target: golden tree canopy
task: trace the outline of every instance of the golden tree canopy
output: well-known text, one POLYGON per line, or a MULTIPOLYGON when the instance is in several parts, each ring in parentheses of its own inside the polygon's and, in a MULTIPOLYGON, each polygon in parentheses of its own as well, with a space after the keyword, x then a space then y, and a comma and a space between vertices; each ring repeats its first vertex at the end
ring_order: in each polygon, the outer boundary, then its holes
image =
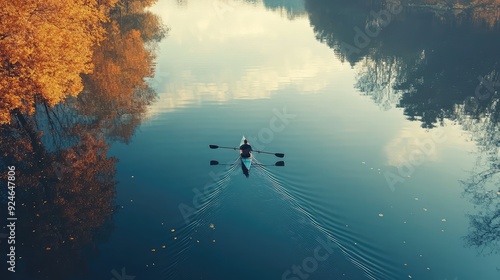
POLYGON ((35 98, 39 98, 51 106, 60 102, 68 95, 77 95, 83 88, 80 74, 92 72, 92 61, 93 46, 103 40, 104 31, 102 24, 106 19, 109 7, 114 4, 116 0, 99 1, 95 0, 0 0, 0 61, 0 124, 10 122, 10 110, 19 109, 23 112, 30 113, 34 111, 35 98))

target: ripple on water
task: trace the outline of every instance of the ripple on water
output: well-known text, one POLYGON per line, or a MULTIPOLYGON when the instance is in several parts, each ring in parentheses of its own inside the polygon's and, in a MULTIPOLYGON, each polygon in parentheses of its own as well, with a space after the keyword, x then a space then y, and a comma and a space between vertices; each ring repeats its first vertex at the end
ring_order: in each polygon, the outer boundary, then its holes
MULTIPOLYGON (((344 256, 344 258, 357 267, 370 279, 395 279, 396 272, 394 268, 395 264, 388 257, 383 255, 381 251, 369 237, 369 229, 364 229, 364 231, 354 231, 352 227, 349 229, 349 215, 341 213, 342 207, 335 201, 321 195, 320 190, 299 180, 291 180, 265 167, 257 167, 263 177, 265 177, 276 193, 281 196, 289 207, 288 208, 295 209, 299 217, 302 217, 297 220, 308 223, 312 229, 316 232, 308 235, 317 235, 319 233, 329 239, 336 244, 344 256)), ((343 198, 339 195, 338 200, 343 198)))

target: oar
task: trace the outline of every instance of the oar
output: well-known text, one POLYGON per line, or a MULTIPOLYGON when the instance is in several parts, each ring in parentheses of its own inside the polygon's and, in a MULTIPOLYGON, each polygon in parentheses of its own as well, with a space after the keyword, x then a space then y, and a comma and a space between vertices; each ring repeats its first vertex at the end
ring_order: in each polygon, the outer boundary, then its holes
MULTIPOLYGON (((212 149, 216 149, 220 148, 229 149, 237 150, 239 148, 233 147, 227 147, 215 145, 210 145, 208 146, 212 149)), ((276 156, 276 157, 283 158, 284 156, 284 154, 282 153, 276 153, 261 151, 255 151, 255 152, 267 154, 272 154, 276 156)))
MULTIPOLYGON (((285 165, 284 161, 279 161, 274 164, 269 164, 267 165, 254 163, 257 165, 262 166, 285 166, 285 165)), ((210 165, 235 165, 233 164, 221 164, 217 161, 215 160, 211 160, 210 163, 210 165)))
POLYGON ((215 145, 210 145, 208 146, 212 149, 216 149, 220 148, 229 149, 237 150, 239 148, 233 147, 227 147, 215 145))
POLYGON ((273 154, 277 157, 282 158, 284 157, 284 154, 282 153, 276 153, 261 151, 256 151, 254 152, 268 154, 273 154))
POLYGON ((235 165, 233 164, 221 164, 217 161, 215 160, 211 160, 210 163, 210 165, 235 165))
POLYGON ((285 166, 285 165, 284 161, 279 161, 274 164, 264 164, 254 163, 255 165, 262 166, 285 166))

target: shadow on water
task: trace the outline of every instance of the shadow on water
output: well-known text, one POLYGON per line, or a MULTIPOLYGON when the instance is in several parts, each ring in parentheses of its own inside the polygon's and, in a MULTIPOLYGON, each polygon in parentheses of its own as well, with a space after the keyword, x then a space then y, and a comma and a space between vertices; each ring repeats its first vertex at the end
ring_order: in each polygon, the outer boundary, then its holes
MULTIPOLYGON (((143 79, 153 76, 153 46, 165 36, 165 30, 156 16, 144 10, 145 6, 138 5, 128 6, 130 1, 123 0, 110 13, 110 20, 104 24, 108 35, 94 51, 92 63, 94 67, 93 73, 83 76, 84 89, 77 97, 66 97, 65 102, 52 106, 49 101, 40 96, 35 99, 34 108, 6 108, 12 118, 11 123, 0 126, 0 168, 6 171, 8 166, 14 166, 16 170, 15 208, 17 240, 23 241, 16 243, 16 271, 14 279, 71 279, 85 275, 89 272, 89 262, 99 255, 99 244, 108 240, 114 228, 113 217, 118 209, 115 203, 117 182, 115 178, 117 158, 107 156, 111 141, 129 142, 136 129, 141 122, 148 105, 155 101, 156 94, 143 79)), ((8 200, 7 188, 0 188, 1 205, 8 200)), ((1 175, 2 186, 7 184, 7 176, 1 175)), ((3 251, 7 251, 5 242, 0 245, 3 251)), ((31 106, 27 101, 24 106, 31 106)))

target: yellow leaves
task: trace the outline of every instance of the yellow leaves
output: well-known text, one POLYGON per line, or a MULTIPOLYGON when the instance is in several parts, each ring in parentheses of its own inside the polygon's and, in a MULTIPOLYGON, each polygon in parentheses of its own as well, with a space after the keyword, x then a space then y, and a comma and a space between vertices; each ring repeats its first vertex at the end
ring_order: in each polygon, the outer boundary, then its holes
MULTIPOLYGON (((9 123, 9 112, 17 108, 24 112, 33 112, 34 104, 33 96, 38 95, 50 105, 54 105, 62 101, 68 95, 76 96, 83 88, 80 74, 92 73, 92 57, 95 44, 104 39, 104 29, 101 24, 107 20, 106 9, 95 0, 46 0, 42 1, 32 0, 4 1, 0 10, 0 87, 0 124, 9 123)), ((115 5, 115 0, 102 1, 109 5, 115 5)))
MULTIPOLYGON (((149 51, 144 48, 143 38, 154 37, 160 27, 158 19, 148 13, 137 17, 149 20, 144 26, 132 26, 125 28, 119 26, 116 19, 112 22, 109 17, 110 10, 119 0, 13 0, 4 3, 0 12, 0 125, 10 122, 10 112, 17 108, 23 113, 34 113, 35 96, 51 107, 63 101, 69 96, 77 96, 83 89, 82 74, 95 74, 90 76, 91 83, 90 90, 102 95, 100 99, 105 107, 111 101, 120 106, 137 106, 131 99, 136 89, 144 86, 144 77, 152 75, 151 61, 153 57, 149 51)), ((126 14, 153 4, 157 0, 122 0, 122 8, 127 7, 126 14)))

